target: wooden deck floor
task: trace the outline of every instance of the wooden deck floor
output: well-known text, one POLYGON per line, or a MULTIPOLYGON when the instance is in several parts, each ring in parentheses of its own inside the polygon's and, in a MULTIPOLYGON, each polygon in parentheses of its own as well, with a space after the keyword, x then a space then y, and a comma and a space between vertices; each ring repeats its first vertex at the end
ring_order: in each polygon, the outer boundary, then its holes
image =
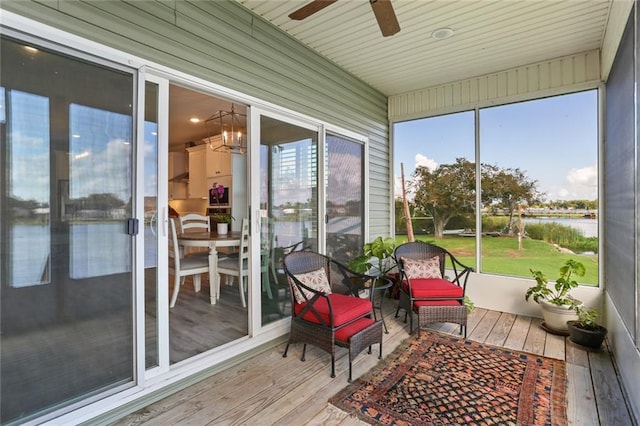
MULTIPOLYGON (((300 361, 302 345, 292 345, 287 358, 282 357, 284 343, 151 405, 118 421, 115 425, 228 425, 353 425, 362 423, 329 406, 327 402, 330 397, 347 385, 347 364, 346 350, 340 350, 336 364, 336 378, 331 379, 329 355, 312 347, 308 348, 305 362, 300 361)), ((539 327, 541 320, 477 308, 469 318, 468 339, 490 344, 566 360, 568 380, 568 417, 570 425, 611 425, 622 426, 634 424, 624 400, 612 358, 606 347, 596 352, 587 352, 562 337, 548 334, 539 327)), ((407 327, 401 318, 393 318, 395 301, 385 298, 384 308, 389 334, 384 335, 383 356, 387 355, 408 336, 407 327)), ((379 361, 375 349, 373 354, 361 353, 354 362, 354 378, 363 374, 379 361)), ((444 332, 457 333, 458 326, 451 324, 434 324, 431 328, 444 332)))

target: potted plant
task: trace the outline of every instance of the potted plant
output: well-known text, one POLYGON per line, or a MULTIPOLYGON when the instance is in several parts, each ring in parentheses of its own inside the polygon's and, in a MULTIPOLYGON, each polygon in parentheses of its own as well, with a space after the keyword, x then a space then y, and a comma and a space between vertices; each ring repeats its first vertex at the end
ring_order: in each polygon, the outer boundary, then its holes
POLYGON ((379 236, 370 243, 365 243, 363 247, 363 254, 350 262, 349 267, 353 270, 360 273, 365 273, 377 276, 383 276, 392 271, 396 266, 393 260, 393 255, 395 247, 395 241, 389 237, 385 239, 379 236))
POLYGON ((559 276, 556 280, 554 285, 550 286, 547 278, 542 271, 530 269, 532 275, 536 281, 536 285, 529 288, 525 295, 525 300, 532 298, 536 303, 540 304, 544 320, 543 327, 548 331, 555 334, 568 335, 567 321, 578 319, 574 308, 582 303, 570 295, 570 291, 579 285, 575 278, 584 276, 585 272, 585 266, 580 262, 569 258, 559 270, 559 276))
POLYGON ((219 235, 224 235, 228 233, 229 228, 229 224, 231 224, 234 219, 231 215, 222 213, 211 213, 211 219, 217 226, 216 230, 219 235))
POLYGON ((230 214, 222 213, 221 205, 221 201, 223 198, 225 193, 225 189, 223 185, 218 185, 218 182, 213 182, 212 187, 210 190, 211 198, 218 205, 217 211, 211 214, 211 218, 216 224, 216 230, 219 235, 226 235, 229 229, 229 225, 234 219, 230 214))
POLYGON ((570 340, 575 343, 589 348, 598 349, 602 343, 607 334, 607 329, 603 326, 596 323, 598 312, 595 308, 589 309, 579 305, 575 307, 575 309, 577 316, 577 320, 571 320, 567 322, 568 331, 570 340))

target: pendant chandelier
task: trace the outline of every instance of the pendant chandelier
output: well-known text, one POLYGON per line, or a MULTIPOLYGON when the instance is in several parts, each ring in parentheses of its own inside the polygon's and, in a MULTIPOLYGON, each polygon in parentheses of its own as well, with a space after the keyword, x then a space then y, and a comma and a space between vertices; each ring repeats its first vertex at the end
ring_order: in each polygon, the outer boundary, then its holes
POLYGON ((246 114, 236 113, 233 103, 230 111, 219 110, 204 121, 207 129, 209 146, 212 151, 230 152, 234 154, 244 154, 246 151, 246 114), (214 138, 220 134, 220 139, 214 138))

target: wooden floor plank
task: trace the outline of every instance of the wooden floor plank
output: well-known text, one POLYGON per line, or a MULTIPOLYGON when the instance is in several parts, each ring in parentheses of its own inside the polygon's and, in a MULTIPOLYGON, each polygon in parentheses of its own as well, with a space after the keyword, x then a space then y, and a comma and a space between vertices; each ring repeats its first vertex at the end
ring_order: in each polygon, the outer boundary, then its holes
POLYGON ((345 419, 349 418, 348 414, 344 412, 333 407, 328 407, 318 413, 318 415, 310 419, 304 423, 307 426, 337 425, 350 424, 352 423, 348 422, 344 423, 345 419))
POLYGON ((588 367, 567 363, 566 367, 567 373, 567 415, 570 425, 576 426, 591 425, 595 425, 599 424, 597 409, 590 372, 588 367))
POLYGON ((515 321, 516 315, 508 313, 501 313, 490 333, 485 340, 485 343, 497 346, 502 346, 506 340, 515 321))
POLYGON ((515 320, 512 326, 508 336, 504 343, 504 348, 514 349, 518 350, 524 347, 525 341, 531 325, 532 317, 526 317, 518 315, 515 320))
POLYGON ((565 360, 565 338, 566 337, 547 333, 545 341, 544 352, 544 356, 557 359, 565 360))
POLYGON ((600 424, 605 425, 628 426, 633 425, 633 421, 627 409, 614 367, 611 361, 611 357, 609 351, 605 349, 588 352, 591 373, 599 416, 600 424))
POLYGON ((483 317, 487 314, 488 310, 480 308, 476 308, 468 315, 467 324, 467 336, 469 336, 481 321, 483 317))
POLYGON ((540 355, 544 355, 544 349, 546 337, 546 332, 540 327, 542 320, 538 318, 532 319, 530 328, 522 350, 532 353, 540 355))
POLYGON ((589 369, 589 365, 588 352, 581 347, 572 342, 568 339, 566 339, 565 346, 565 356, 566 362, 589 369))
POLYGON ((478 325, 474 327, 473 331, 467 336, 472 340, 480 342, 485 342, 494 327, 496 323, 500 317, 501 313, 496 311, 488 311, 482 318, 482 319, 478 325))

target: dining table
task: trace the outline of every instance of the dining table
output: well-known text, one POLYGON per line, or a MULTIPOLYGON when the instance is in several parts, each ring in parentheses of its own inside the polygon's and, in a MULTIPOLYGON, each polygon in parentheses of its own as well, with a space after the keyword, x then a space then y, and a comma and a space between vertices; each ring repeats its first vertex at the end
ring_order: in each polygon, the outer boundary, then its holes
POLYGON ((204 247, 209 249, 208 257, 209 273, 210 302, 213 306, 220 297, 220 279, 217 271, 218 257, 218 248, 225 247, 239 247, 241 243, 241 231, 230 231, 225 234, 219 234, 215 231, 195 231, 191 232, 185 232, 178 235, 178 244, 184 247, 204 247))

